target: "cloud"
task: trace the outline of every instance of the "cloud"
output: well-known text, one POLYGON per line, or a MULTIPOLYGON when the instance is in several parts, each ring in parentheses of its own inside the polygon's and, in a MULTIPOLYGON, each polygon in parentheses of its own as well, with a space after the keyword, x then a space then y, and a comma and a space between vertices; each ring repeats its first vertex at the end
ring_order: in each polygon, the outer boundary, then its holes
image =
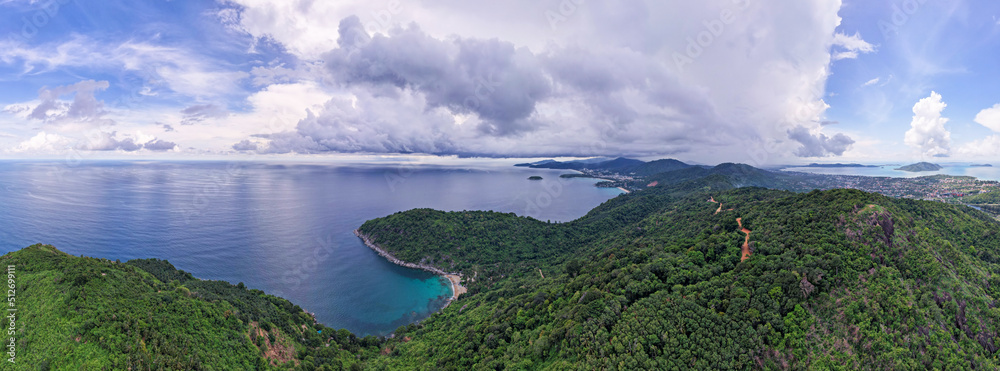
POLYGON ((995 132, 1000 133, 1000 103, 991 108, 985 109, 978 113, 975 118, 975 122, 995 132))
MULTIPOLYGON (((380 11, 377 5, 348 0, 336 6, 312 4, 304 10, 284 3, 241 0, 240 28, 259 38, 273 38, 302 59, 323 59, 322 81, 328 82, 333 96, 321 110, 314 110, 286 132, 261 132, 244 138, 267 152, 413 152, 514 156, 566 154, 647 156, 680 154, 705 160, 746 160, 751 151, 768 153, 753 160, 770 161, 796 153, 803 144, 789 137, 789 131, 800 126, 815 134, 826 154, 841 152, 845 137, 818 137, 827 105, 823 100, 840 4, 837 0, 796 3, 776 11, 762 11, 752 2, 744 8, 729 0, 687 3, 589 1, 555 31, 543 16, 540 22, 520 21, 546 12, 546 4, 517 0, 505 7, 452 5, 429 12, 399 12, 373 32, 371 13, 380 11), (721 10, 734 11, 734 18, 681 72, 670 55, 684 51, 706 26, 704 21, 718 18, 721 10), (323 33, 300 38, 280 25, 293 28, 324 21, 323 33), (518 30, 490 26, 498 17, 520 20, 518 30), (335 28, 327 21, 335 16, 342 20, 335 28)), ((860 38, 843 36, 838 51, 848 47, 859 52, 868 50, 860 38)), ((293 74, 277 68, 274 76, 261 71, 262 82, 293 74)))
POLYGON ((205 122, 206 120, 223 118, 228 116, 228 111, 224 108, 214 104, 204 104, 202 105, 196 105, 185 108, 181 112, 184 116, 181 122, 181 125, 192 125, 205 122))
POLYGON ((911 129, 905 133, 904 140, 905 144, 921 152, 923 156, 940 157, 948 157, 951 152, 950 146, 951 134, 944 125, 948 122, 947 118, 942 117, 942 112, 948 105, 942 101, 942 96, 933 91, 930 96, 922 99, 915 104, 913 108, 914 115, 911 124, 911 129))
POLYGON ((19 115, 23 114, 26 115, 31 113, 32 109, 31 105, 19 104, 11 104, 6 106, 5 106, 2 112, 12 115, 19 115))
POLYGON ((833 45, 841 50, 834 52, 833 60, 852 59, 856 59, 861 54, 871 53, 876 51, 876 47, 873 45, 863 40, 859 33, 855 33, 853 36, 849 36, 841 32, 834 34, 833 45))
POLYGON ((800 126, 793 129, 788 132, 789 137, 802 145, 795 153, 798 157, 817 157, 840 156, 846 151, 856 142, 846 135, 839 133, 832 137, 828 137, 821 133, 814 135, 806 127, 800 126))
POLYGON ((80 150, 97 151, 114 151, 135 152, 144 149, 152 151, 166 151, 174 149, 177 145, 175 143, 155 138, 143 141, 132 136, 126 135, 121 139, 118 139, 118 132, 98 132, 86 139, 86 143, 75 147, 80 150))
POLYGON ((258 144, 249 140, 242 140, 242 141, 233 145, 232 148, 237 151, 258 151, 258 144))
POLYGON ((151 151, 158 152, 167 151, 175 149, 178 145, 176 143, 160 139, 155 139, 150 141, 143 144, 143 148, 151 151))
POLYGON ((10 150, 11 152, 28 153, 56 153, 63 152, 70 149, 73 141, 66 137, 42 131, 33 137, 27 140, 22 142, 10 150))
POLYGON ((453 117, 443 108, 431 108, 429 112, 423 95, 412 92, 401 92, 393 96, 379 96, 358 91, 358 96, 351 98, 334 98, 327 102, 321 115, 316 115, 309 111, 307 117, 299 122, 294 133, 287 132, 260 136, 271 140, 268 151, 282 153, 292 152, 307 153, 329 151, 348 152, 441 153, 455 153, 460 150, 453 141, 450 129, 455 125, 453 117))
POLYGON ((85 80, 71 85, 55 87, 51 89, 42 87, 39 92, 39 104, 32 108, 27 117, 31 119, 42 121, 48 123, 71 122, 94 122, 98 124, 107 124, 108 122, 100 119, 106 114, 103 103, 95 98, 95 93, 106 89, 111 85, 106 81, 85 80), (67 95, 73 95, 73 100, 69 102, 60 101, 60 98, 67 95))
POLYGON ((135 73, 143 77, 143 84, 149 84, 136 91, 136 95, 155 96, 154 88, 163 87, 188 97, 207 98, 231 95, 242 91, 241 81, 251 76, 225 61, 201 54, 187 48, 162 45, 151 42, 131 40, 120 42, 103 42, 81 35, 74 35, 68 39, 29 46, 9 40, 0 40, 0 50, 5 50, 0 57, 0 63, 22 67, 21 75, 35 75, 55 71, 67 67, 135 73))
POLYGON ((878 77, 876 78, 875 78, 866 82, 867 83, 862 84, 862 87, 866 87, 878 84, 881 80, 882 79, 878 77))
POLYGON ((1000 135, 994 134, 995 135, 990 135, 982 139, 970 142, 963 145, 957 150, 958 154, 968 157, 989 157, 992 159, 996 159, 1000 154, 1000 135))
POLYGON ((429 108, 446 108, 456 114, 475 114, 483 120, 480 127, 483 132, 500 135, 509 135, 532 130, 531 123, 528 119, 535 111, 537 103, 551 95, 552 87, 538 63, 538 58, 528 50, 516 48, 513 44, 495 39, 489 40, 467 39, 440 40, 429 36, 415 25, 392 31, 390 37, 379 35, 369 39, 359 18, 352 16, 341 21, 339 43, 341 47, 325 54, 326 64, 335 81, 345 84, 408 89, 423 93, 429 108))
POLYGON ((135 143, 134 139, 130 137, 127 137, 120 140, 116 138, 117 132, 98 132, 88 139, 86 143, 77 147, 77 149, 95 151, 110 151, 121 150, 127 152, 133 152, 142 148, 142 146, 135 143))
MULTIPOLYGON (((554 26, 545 15, 561 9, 555 3, 524 0, 473 3, 450 0, 429 3, 337 1, 224 0, 216 18, 232 30, 246 33, 256 44, 248 45, 248 57, 196 50, 171 38, 138 38, 112 43, 82 35, 32 46, 15 45, 0 56, 28 74, 68 70, 124 71, 144 78, 137 95, 161 93, 154 101, 212 103, 235 110, 226 117, 211 118, 209 107, 184 113, 179 106, 140 120, 161 135, 171 128, 169 139, 197 148, 231 151, 256 145, 258 150, 281 152, 416 152, 502 156, 555 155, 681 155, 706 161, 777 161, 795 154, 803 144, 788 135, 802 126, 823 144, 820 134, 825 110, 826 83, 835 52, 869 52, 860 36, 838 36, 840 0, 795 2, 776 7, 753 1, 712 0, 689 2, 587 0, 554 26), (692 61, 680 69, 671 56, 682 53, 692 61), (247 86, 268 86, 242 102, 247 86), (180 122, 204 122, 194 128, 180 122), (156 120, 174 125, 153 127, 156 120)), ((826 137, 824 151, 835 154, 839 141, 826 137)), ((114 115, 125 126, 138 124, 114 115)))

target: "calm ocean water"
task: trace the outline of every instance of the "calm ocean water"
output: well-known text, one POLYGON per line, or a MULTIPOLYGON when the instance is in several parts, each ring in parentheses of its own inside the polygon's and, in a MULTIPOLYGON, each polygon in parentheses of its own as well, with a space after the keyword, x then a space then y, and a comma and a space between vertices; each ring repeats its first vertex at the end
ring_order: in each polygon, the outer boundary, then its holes
POLYGON ((116 259, 161 258, 200 278, 238 282, 286 298, 317 315, 320 321, 333 328, 346 328, 358 334, 387 334, 397 327, 421 319, 438 310, 451 291, 444 280, 425 272, 403 268, 387 262, 362 244, 351 232, 366 220, 413 208, 431 208, 443 210, 493 210, 531 216, 541 220, 568 221, 578 218, 597 205, 622 193, 616 189, 594 188, 595 179, 558 179, 564 171, 491 166, 477 168, 348 166, 305 164, 172 162, 88 162, 84 163, 0 161, 0 253, 13 251, 35 243, 49 243, 70 254, 116 259), (543 175, 544 181, 527 181, 530 175, 543 175))
POLYGON ((902 165, 883 166, 875 167, 839 167, 835 168, 813 167, 794 167, 782 169, 788 171, 801 172, 818 174, 841 175, 855 175, 879 177, 903 177, 907 178, 938 175, 972 176, 984 180, 989 180, 1000 181, 1000 166, 986 167, 973 167, 966 164, 940 164, 943 168, 942 170, 930 172, 909 172, 894 170, 902 165))

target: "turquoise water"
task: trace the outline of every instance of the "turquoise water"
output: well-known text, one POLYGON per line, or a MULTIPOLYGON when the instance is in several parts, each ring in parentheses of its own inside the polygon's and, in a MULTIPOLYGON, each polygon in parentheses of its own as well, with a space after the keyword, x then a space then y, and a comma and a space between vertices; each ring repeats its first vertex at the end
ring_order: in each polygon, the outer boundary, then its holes
POLYGON ((531 216, 541 220, 568 221, 584 215, 592 208, 622 192, 616 189, 594 188, 595 179, 558 179, 566 171, 516 168, 508 165, 456 168, 425 166, 343 166, 308 164, 174 162, 88 162, 84 163, 0 161, 0 252, 13 251, 35 243, 47 243, 71 254, 123 260, 154 257, 164 259, 200 278, 240 283, 286 298, 313 313, 322 323, 335 328, 346 328, 358 334, 386 334, 400 326, 422 319, 439 309, 451 292, 446 281, 429 273, 395 266, 365 247, 352 232, 366 220, 414 208, 432 208, 444 210, 493 210, 531 216), (544 181, 527 181, 530 175, 544 176, 544 181))
POLYGON ((936 175, 974 176, 982 180, 989 180, 1000 181, 1000 167, 996 166, 990 167, 973 167, 966 164, 939 164, 944 168, 939 171, 917 173, 894 170, 902 165, 897 165, 873 167, 850 167, 832 168, 810 167, 792 167, 781 170, 787 171, 802 172, 818 174, 843 175, 855 175, 879 177, 903 177, 907 178, 936 175))

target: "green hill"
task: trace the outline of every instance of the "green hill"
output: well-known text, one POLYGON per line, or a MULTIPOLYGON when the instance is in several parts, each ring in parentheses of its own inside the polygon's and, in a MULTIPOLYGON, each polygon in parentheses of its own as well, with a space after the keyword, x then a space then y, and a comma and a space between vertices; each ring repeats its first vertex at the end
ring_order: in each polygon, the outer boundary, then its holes
POLYGON ((944 168, 939 165, 935 164, 926 162, 917 163, 900 167, 895 169, 896 170, 911 172, 915 172, 938 171, 944 168))
POLYGON ((516 166, 535 168, 579 170, 598 170, 615 172, 623 174, 643 177, 665 172, 687 168, 692 166, 673 159, 664 159, 647 162, 627 158, 605 159, 596 159, 577 161, 561 162, 549 160, 533 163, 516 164, 516 166))
POLYGON ((981 212, 938 203, 892 199, 859 191, 843 190, 797 194, 753 188, 672 197, 664 187, 618 197, 579 221, 550 225, 508 215, 499 220, 481 212, 449 213, 407 212, 365 223, 361 230, 394 253, 449 258, 436 263, 460 269, 469 279, 470 294, 418 327, 400 332, 415 340, 392 348, 398 356, 374 359, 372 363, 391 368, 417 365, 447 368, 569 368, 616 369, 724 368, 747 369, 805 368, 896 369, 969 367, 996 368, 1000 313, 993 308, 999 291, 1000 225, 981 212), (738 231, 736 217, 752 232, 749 239, 753 254, 747 261, 739 261, 744 235, 738 231), (640 206, 641 219, 632 218, 628 208, 640 206), (707 200, 709 196, 724 204, 723 212, 707 200), (509 259, 502 253, 513 250, 521 252, 509 259), (449 241, 446 247, 431 241, 449 241))
POLYGON ((1000 191, 996 191, 992 192, 982 193, 964 197, 963 202, 970 204, 985 204, 1000 205, 1000 191))
POLYGON ((379 353, 379 339, 356 337, 345 330, 335 330, 315 323, 313 317, 286 300, 224 282, 199 280, 161 260, 135 260, 124 263, 102 259, 71 256, 47 245, 34 245, 0 257, 0 265, 15 267, 17 319, 15 365, 5 361, 1 369, 24 370, 48 369, 127 370, 257 370, 302 368, 324 365, 330 369, 349 367, 379 353))
POLYGON ((737 164, 695 171, 701 176, 616 197, 571 223, 548 223, 507 213, 412 210, 365 222, 359 230, 396 257, 462 273, 469 292, 422 323, 403 326, 390 339, 360 338, 313 323, 310 316, 283 299, 222 282, 198 280, 160 260, 140 260, 122 264, 99 259, 71 257, 41 244, 2 256, 4 264, 16 264, 20 272, 18 305, 43 309, 23 313, 19 361, 62 369, 124 369, 315 369, 353 368, 378 370, 575 369, 997 369, 1000 326, 1000 224, 983 213, 963 206, 892 198, 851 190, 814 191, 807 194, 737 186, 764 181, 759 170, 737 164), (751 254, 742 260, 744 246, 751 254))
POLYGON ((716 190, 746 187, 759 187, 800 192, 814 189, 812 180, 820 176, 798 173, 789 173, 764 170, 745 164, 724 163, 711 168, 699 167, 690 167, 656 174, 630 183, 630 187, 640 189, 654 183, 658 186, 674 187, 682 192, 687 192, 712 189, 716 190))

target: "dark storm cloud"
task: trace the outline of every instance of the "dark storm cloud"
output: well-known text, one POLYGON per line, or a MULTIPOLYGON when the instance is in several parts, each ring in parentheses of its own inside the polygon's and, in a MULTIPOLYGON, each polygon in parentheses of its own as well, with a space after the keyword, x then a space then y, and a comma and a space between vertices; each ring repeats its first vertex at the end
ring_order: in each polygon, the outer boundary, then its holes
POLYGON ((828 137, 821 133, 817 135, 812 135, 807 127, 799 126, 788 131, 790 139, 794 140, 802 145, 795 154, 800 157, 817 157, 840 156, 856 142, 846 135, 839 133, 832 137, 828 137))
MULTIPOLYGON (((340 97, 331 99, 320 113, 312 113, 298 123, 295 132, 266 135, 270 142, 265 152, 388 152, 450 154, 460 153, 509 154, 574 153, 583 155, 608 148, 607 143, 640 142, 675 136, 678 131, 689 134, 727 125, 721 122, 705 95, 682 84, 659 63, 631 50, 595 52, 577 48, 552 47, 539 54, 503 41, 462 38, 436 39, 413 25, 369 38, 356 17, 349 17, 340 22, 339 48, 324 55, 326 68, 331 80, 348 90, 354 98, 340 97), (518 142, 528 137, 549 137, 554 145, 526 147, 518 142), (539 114, 538 107, 545 104, 571 114, 539 114), (589 139, 569 145, 570 134, 589 139)), ((659 152, 673 151, 673 142, 656 147, 659 152)), ((699 143, 698 138, 681 143, 688 146, 699 143)))
MULTIPOLYGON (((811 135, 822 129, 822 84, 826 77, 816 75, 817 66, 830 65, 828 42, 836 15, 816 10, 824 4, 798 3, 773 14, 744 13, 744 18, 693 57, 691 64, 680 68, 669 56, 690 46, 687 40, 705 28, 703 19, 712 19, 732 2, 720 0, 708 4, 592 3, 580 17, 570 39, 538 29, 537 39, 552 41, 538 44, 522 37, 489 38, 490 33, 446 32, 427 22, 427 32, 414 24, 402 27, 388 24, 377 32, 365 32, 364 16, 343 18, 332 32, 340 34, 334 49, 322 54, 322 71, 317 71, 332 93, 331 98, 322 108, 316 108, 292 130, 259 136, 259 151, 280 153, 351 152, 390 152, 502 156, 589 155, 628 155, 645 156, 682 153, 716 159, 744 157, 756 147, 768 146, 767 151, 783 157, 798 151, 803 157, 842 154, 854 141, 844 135, 811 135), (741 36, 759 27, 776 36, 773 40, 749 43, 741 36), (789 64, 788 48, 803 52, 789 64)), ((277 37, 294 44, 302 40, 293 34, 277 37)), ((248 148, 237 142, 233 149, 248 148)))
POLYGON ((522 133, 533 129, 529 118, 535 111, 537 103, 551 95, 551 83, 531 51, 497 39, 485 40, 455 38, 450 40, 440 40, 427 35, 415 25, 392 31, 390 37, 379 35, 369 39, 358 18, 353 16, 340 21, 341 47, 325 54, 327 68, 337 82, 348 85, 390 86, 424 93, 428 107, 444 107, 457 114, 474 113, 483 120, 480 130, 486 134, 502 136, 522 133))

